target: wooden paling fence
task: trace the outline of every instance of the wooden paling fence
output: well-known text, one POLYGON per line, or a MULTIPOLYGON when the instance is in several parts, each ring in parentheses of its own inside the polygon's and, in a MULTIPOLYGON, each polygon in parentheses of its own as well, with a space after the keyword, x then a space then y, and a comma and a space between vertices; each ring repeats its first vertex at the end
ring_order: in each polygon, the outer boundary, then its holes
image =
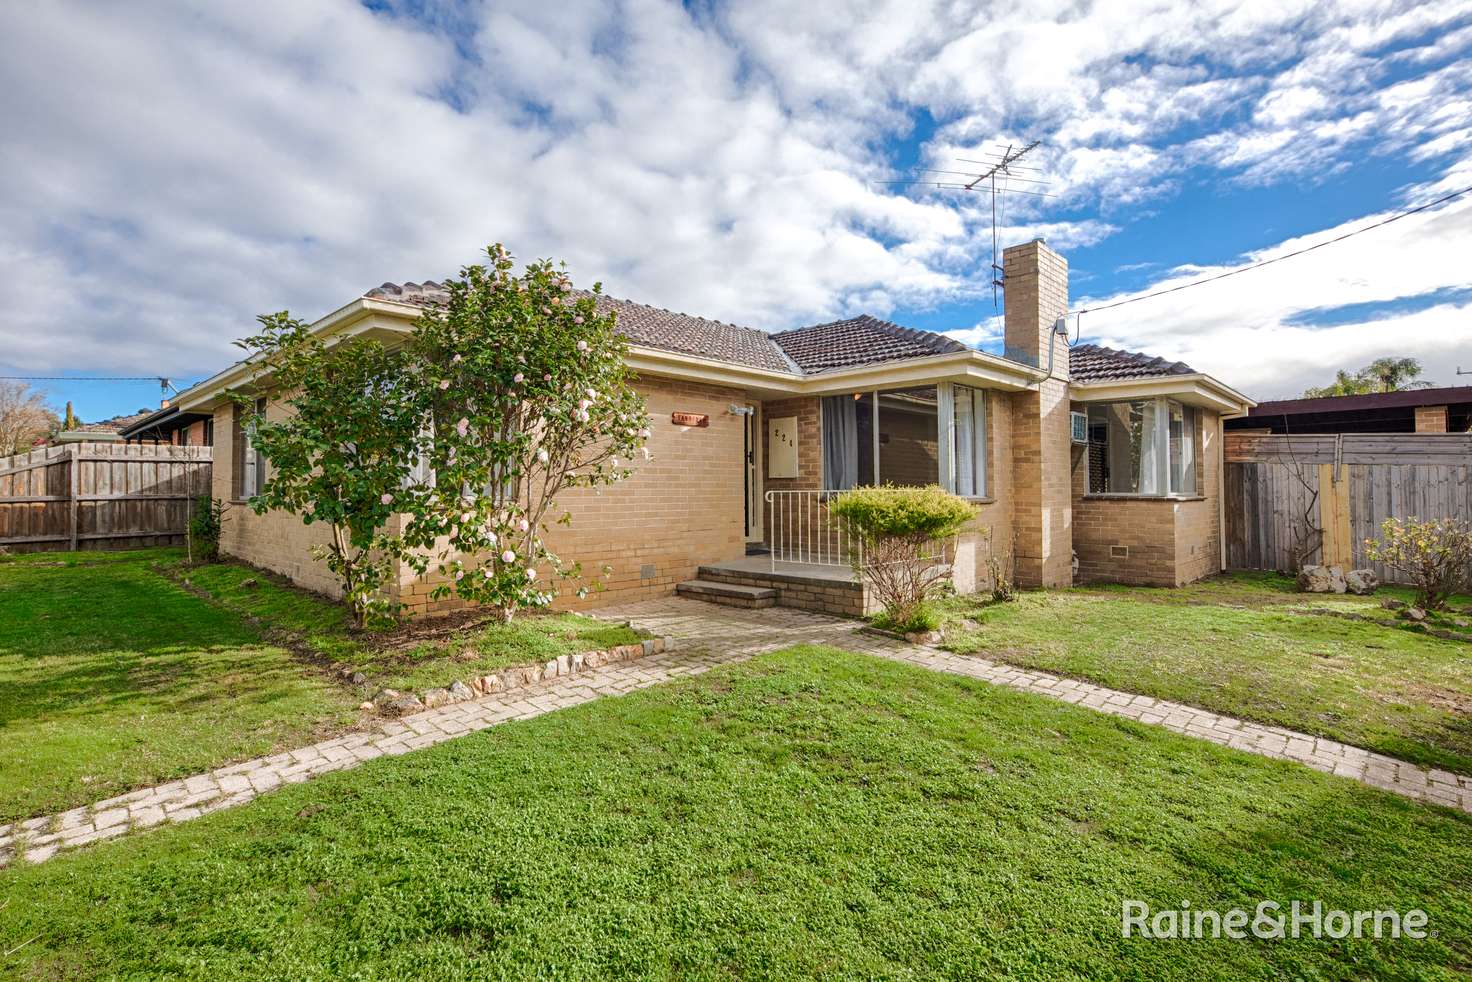
POLYGON ((119 549, 181 544, 194 499, 211 492, 212 448, 82 443, 40 448, 25 454, 0 458, 0 548, 16 552, 92 549, 119 549))
POLYGON ((1298 561, 1372 569, 1385 581, 1401 581, 1404 577, 1368 559, 1364 540, 1380 537, 1380 526, 1387 518, 1456 519, 1472 522, 1472 434, 1402 434, 1264 435, 1228 433, 1225 445, 1225 509, 1228 568, 1292 570, 1298 561))

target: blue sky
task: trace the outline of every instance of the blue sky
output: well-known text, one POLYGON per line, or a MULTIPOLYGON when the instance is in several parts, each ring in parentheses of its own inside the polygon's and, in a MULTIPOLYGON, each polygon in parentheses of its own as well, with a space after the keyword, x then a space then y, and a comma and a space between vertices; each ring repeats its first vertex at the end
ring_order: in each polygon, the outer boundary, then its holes
MULTIPOLYGON (((1312 244, 1472 182, 1472 1, 1233 4, 1117 0, 1111 4, 739 3, 492 3, 415 1, 118 5, 62 1, 0 10, 0 102, 10 123, 0 135, 0 259, 9 313, 0 323, 0 375, 155 375, 194 381, 228 365, 256 313, 286 309, 314 319, 382 281, 440 278, 496 240, 521 255, 565 257, 579 282, 601 279, 612 294, 774 331, 865 311, 995 349, 987 198, 882 185, 1013 141, 1043 140, 1033 157, 1055 198, 1008 198, 1002 245, 1042 236, 1069 258, 1074 307, 1116 300, 1312 244)), ((1435 382, 1454 383, 1456 365, 1472 368, 1472 194, 1452 204, 1262 271, 1084 318, 1084 339, 1180 358, 1259 398, 1288 395, 1386 354, 1418 356, 1435 382)), ((43 383, 51 397, 93 420, 157 403, 157 383, 43 383)))

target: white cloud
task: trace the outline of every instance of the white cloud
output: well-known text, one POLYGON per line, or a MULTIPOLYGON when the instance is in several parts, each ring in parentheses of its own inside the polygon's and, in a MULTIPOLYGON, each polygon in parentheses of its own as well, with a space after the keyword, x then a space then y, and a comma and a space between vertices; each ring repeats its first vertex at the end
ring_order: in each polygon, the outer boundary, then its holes
MULTIPOLYGON (((1414 215, 1331 246, 1225 279, 1083 316, 1081 331, 1084 341, 1151 352, 1186 362, 1262 399, 1290 396, 1331 379, 1337 369, 1356 369, 1384 355, 1417 357, 1427 370, 1426 378, 1441 384, 1456 384, 1455 366, 1472 367, 1472 301, 1433 302, 1449 288, 1466 288, 1466 247, 1472 239, 1472 194, 1440 207, 1414 215), (1373 305, 1366 313, 1324 326, 1313 326, 1314 315, 1355 305, 1373 305), (1395 304, 1421 300, 1398 312, 1395 304)), ((1241 266, 1285 255, 1391 216, 1370 215, 1324 231, 1291 239, 1243 257, 1241 266)), ((1102 306, 1202 279, 1239 266, 1181 268, 1132 294, 1076 300, 1076 310, 1102 306)))
MULTIPOLYGON (((1469 0, 1188 4, 1150 0, 1045 9, 1013 0, 984 5, 873 0, 796 7, 763 0, 691 10, 671 2, 422 5, 377 14, 349 1, 118 5, 65 1, 0 8, 0 169, 0 272, 9 286, 7 319, 0 323, 0 364, 44 373, 73 369, 201 375, 230 360, 254 313, 285 308, 313 317, 383 280, 441 277, 496 239, 523 255, 566 257, 579 279, 602 278, 610 292, 752 325, 778 329, 868 308, 877 314, 983 299, 989 293, 990 207, 984 196, 891 194, 889 149, 925 109, 938 123, 918 156, 940 168, 999 139, 1046 138, 1034 159, 1047 170, 1056 199, 1009 198, 1002 219, 1003 243, 1041 236, 1065 251, 1104 243, 1145 209, 1165 206, 1197 167, 1249 182, 1317 179, 1368 140, 1438 167, 1452 182, 1472 140, 1469 0)), ((1311 339, 1336 338, 1356 358, 1375 330, 1284 328, 1283 318, 1366 294, 1405 296, 1463 282, 1425 243, 1465 252, 1469 230, 1426 223, 1419 241, 1402 231, 1380 253, 1334 249, 1339 264, 1303 274, 1321 287, 1287 296, 1292 279, 1213 294, 1213 316, 1193 305, 1158 309, 1177 332, 1123 321, 1109 329, 1144 346, 1181 348, 1244 384, 1288 385, 1296 370, 1233 355, 1246 330, 1288 345, 1285 366, 1307 358, 1311 339)), ((1431 308, 1414 322, 1428 339, 1457 312, 1431 308)), ((984 339, 990 322, 956 333, 984 339)))

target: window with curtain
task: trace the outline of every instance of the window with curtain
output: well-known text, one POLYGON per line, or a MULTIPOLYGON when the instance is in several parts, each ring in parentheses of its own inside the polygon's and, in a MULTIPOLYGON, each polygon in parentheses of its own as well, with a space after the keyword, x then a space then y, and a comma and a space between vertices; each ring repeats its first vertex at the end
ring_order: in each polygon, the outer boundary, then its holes
POLYGON ((248 500, 259 492, 265 481, 265 456, 257 451, 254 445, 254 434, 255 420, 264 416, 266 408, 266 399, 257 399, 252 410, 246 410, 237 404, 232 410, 234 437, 234 491, 238 500, 248 500))
POLYGON ((1088 405, 1088 493, 1151 496, 1196 494, 1195 445, 1197 418, 1196 409, 1163 398, 1088 405))
POLYGON ((985 497, 987 493, 986 471, 987 455, 986 401, 984 390, 955 384, 952 395, 953 429, 954 492, 959 495, 970 497, 985 497))
POLYGON ((825 397, 822 401, 821 441, 825 490, 840 490, 879 483, 900 486, 942 485, 970 498, 987 495, 987 440, 985 391, 977 388, 945 384, 825 397))

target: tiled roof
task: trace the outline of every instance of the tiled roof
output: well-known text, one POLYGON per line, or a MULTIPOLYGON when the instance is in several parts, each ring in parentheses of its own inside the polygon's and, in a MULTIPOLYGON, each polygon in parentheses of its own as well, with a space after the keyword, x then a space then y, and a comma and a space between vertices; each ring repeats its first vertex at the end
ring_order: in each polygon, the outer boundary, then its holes
POLYGON ((1196 374, 1194 369, 1181 362, 1175 362, 1141 353, 1121 350, 1090 344, 1081 344, 1070 349, 1070 379, 1076 382, 1112 381, 1151 378, 1175 375, 1196 374))
MULTIPOLYGON (((910 329, 866 314, 842 320, 772 333, 597 294, 596 301, 600 311, 616 311, 621 332, 635 344, 756 368, 799 375, 812 375, 853 366, 909 359, 969 350, 965 344, 935 332, 910 329)), ((1195 373, 1188 365, 1152 356, 1093 345, 1078 345, 1071 349, 1071 378, 1077 382, 1135 379, 1195 373)), ((367 297, 427 307, 445 300, 447 295, 441 283, 388 283, 367 292, 367 297)))
MULTIPOLYGON (((601 313, 615 311, 620 332, 632 342, 644 346, 679 352, 744 366, 799 375, 799 370, 772 341, 772 336, 763 331, 597 294, 596 305, 601 313)), ((385 284, 367 292, 367 297, 427 306, 445 300, 446 293, 439 283, 428 281, 424 283, 385 284)))
POLYGON ((964 344, 937 333, 906 328, 865 314, 843 320, 781 332, 770 336, 806 374, 814 374, 851 366, 970 350, 964 344))
POLYGON ((140 409, 137 413, 117 416, 89 424, 84 424, 78 428, 90 432, 100 432, 115 433, 150 416, 153 411, 146 409, 140 409))

